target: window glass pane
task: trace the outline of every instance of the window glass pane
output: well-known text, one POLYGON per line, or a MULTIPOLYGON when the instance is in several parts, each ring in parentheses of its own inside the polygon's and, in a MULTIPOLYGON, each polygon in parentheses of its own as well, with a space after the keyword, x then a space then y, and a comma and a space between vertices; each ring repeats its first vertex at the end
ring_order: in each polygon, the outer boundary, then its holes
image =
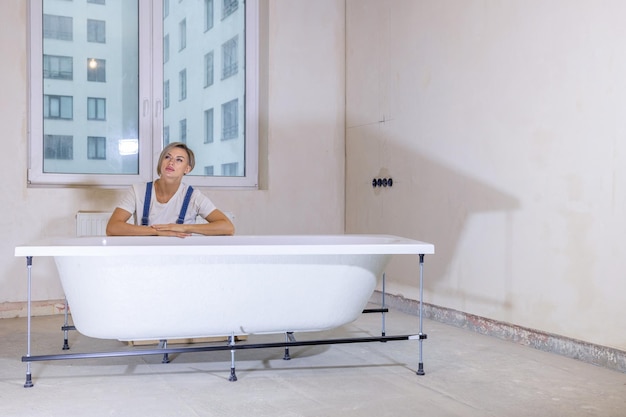
POLYGON ((170 2, 168 13, 163 17, 164 50, 168 49, 167 42, 180 46, 181 50, 174 52, 170 49, 168 58, 163 65, 163 80, 179 80, 165 84, 165 100, 163 116, 164 137, 185 141, 196 154, 196 168, 189 175, 198 175, 239 177, 244 176, 245 160, 245 113, 244 109, 246 78, 244 67, 245 62, 245 9, 235 0, 170 2), (220 18, 213 19, 215 3, 221 9, 220 18), (168 100, 176 96, 180 100, 168 100), (181 38, 172 39, 173 35, 181 38))
POLYGON ((139 135, 138 92, 138 0, 73 2, 69 4, 52 0, 43 0, 43 42, 42 46, 43 64, 43 138, 43 172, 51 173, 139 174, 139 156, 137 145, 139 135))

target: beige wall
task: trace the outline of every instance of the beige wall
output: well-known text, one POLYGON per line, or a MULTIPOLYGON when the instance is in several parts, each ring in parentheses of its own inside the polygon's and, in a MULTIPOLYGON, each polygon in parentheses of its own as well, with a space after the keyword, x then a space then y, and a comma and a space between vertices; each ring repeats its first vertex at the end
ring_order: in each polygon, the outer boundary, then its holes
MULTIPOLYGON (((261 170, 261 189, 257 191, 205 191, 218 206, 235 214, 238 234, 342 233, 344 229, 344 90, 344 1, 323 0, 319 1, 263 1, 262 71, 261 170)), ((27 150, 27 0, 11 0, 2 4, 0 32, 0 92, 3 156, 2 170, 5 178, 0 183, 2 203, 0 255, 0 312, 17 308, 11 303, 25 301, 26 275, 25 261, 13 256, 14 246, 47 236, 70 235, 74 233, 74 215, 79 210, 112 210, 120 194, 120 190, 44 188, 26 188, 27 150)), ((52 260, 34 259, 34 279, 33 296, 35 300, 52 300, 62 298, 62 293, 52 260)))
MULTIPOLYGON (((426 259, 426 302, 624 350, 626 346, 626 250, 623 243, 626 230, 626 72, 626 27, 620 17, 626 14, 625 1, 554 0, 502 1, 454 0, 347 0, 347 136, 346 232, 383 232, 434 242, 437 254, 426 259), (369 183, 380 173, 394 178, 393 188, 374 191, 369 183)), ((388 271, 392 292, 416 299, 415 277, 406 272, 417 267, 412 259, 398 259, 388 271)))

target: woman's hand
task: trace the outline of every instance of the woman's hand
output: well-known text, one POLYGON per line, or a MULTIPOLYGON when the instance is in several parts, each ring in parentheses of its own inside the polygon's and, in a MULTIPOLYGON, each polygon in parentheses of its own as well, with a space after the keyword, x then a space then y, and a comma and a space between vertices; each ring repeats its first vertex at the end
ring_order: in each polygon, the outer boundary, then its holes
POLYGON ((149 227, 153 228, 158 236, 173 236, 182 238, 187 237, 192 235, 185 230, 185 225, 181 224, 156 224, 149 227))

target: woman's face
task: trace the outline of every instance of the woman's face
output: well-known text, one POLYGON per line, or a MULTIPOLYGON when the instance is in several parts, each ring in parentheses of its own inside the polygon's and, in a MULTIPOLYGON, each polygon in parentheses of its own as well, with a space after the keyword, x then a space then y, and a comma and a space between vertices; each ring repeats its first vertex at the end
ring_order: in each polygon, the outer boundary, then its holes
POLYGON ((191 169, 187 152, 183 149, 175 147, 171 149, 164 155, 161 166, 161 176, 173 178, 181 178, 191 170, 191 169))

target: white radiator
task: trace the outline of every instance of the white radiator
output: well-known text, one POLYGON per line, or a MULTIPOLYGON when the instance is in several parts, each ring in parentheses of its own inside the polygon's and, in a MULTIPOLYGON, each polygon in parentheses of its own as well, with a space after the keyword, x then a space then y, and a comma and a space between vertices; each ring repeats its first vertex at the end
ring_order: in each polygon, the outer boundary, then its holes
POLYGON ((106 236, 106 226, 111 215, 111 212, 95 212, 79 211, 76 216, 76 236, 80 237, 83 236, 106 236))

